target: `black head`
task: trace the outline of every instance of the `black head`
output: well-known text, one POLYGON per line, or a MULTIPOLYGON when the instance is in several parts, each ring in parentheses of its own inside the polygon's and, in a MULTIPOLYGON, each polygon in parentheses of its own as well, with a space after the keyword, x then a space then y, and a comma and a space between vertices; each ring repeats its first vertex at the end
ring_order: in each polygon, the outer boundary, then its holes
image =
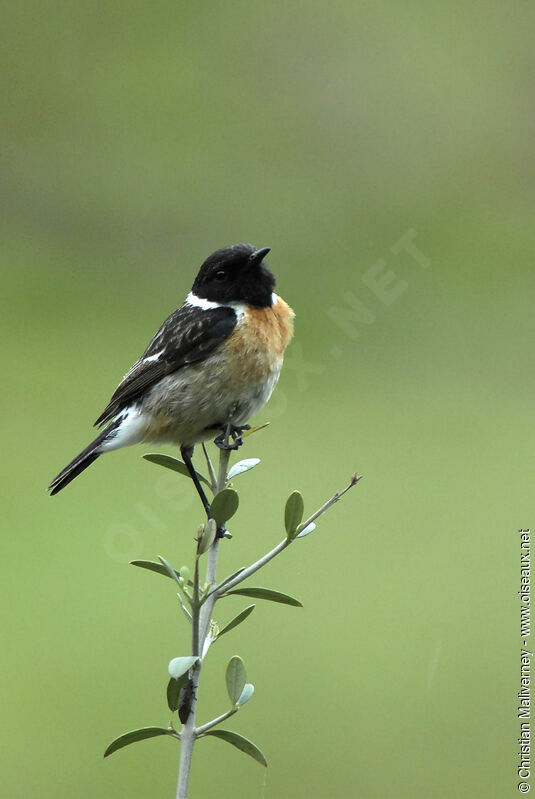
POLYGON ((192 288, 193 293, 201 298, 220 303, 241 302, 256 307, 268 307, 272 305, 272 293, 275 286, 275 277, 264 264, 263 260, 271 248, 257 249, 249 244, 237 244, 217 250, 206 259, 200 269, 192 288))

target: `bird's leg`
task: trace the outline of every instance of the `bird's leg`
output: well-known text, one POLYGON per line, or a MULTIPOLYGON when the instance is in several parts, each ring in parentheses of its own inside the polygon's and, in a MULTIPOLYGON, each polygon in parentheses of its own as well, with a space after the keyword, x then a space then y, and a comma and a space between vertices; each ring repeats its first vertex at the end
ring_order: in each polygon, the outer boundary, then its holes
MULTIPOLYGON (((184 462, 193 481, 202 503, 208 518, 210 518, 210 504, 201 485, 193 465, 192 460, 193 448, 192 446, 186 447, 182 446, 180 449, 184 462)), ((222 525, 217 528, 217 537, 220 538, 224 537, 227 532, 225 525, 222 525)), ((231 538, 230 534, 227 535, 231 538)))
POLYGON ((196 488, 208 518, 210 518, 210 504, 202 487, 192 462, 193 446, 181 446, 180 450, 185 464, 196 488))

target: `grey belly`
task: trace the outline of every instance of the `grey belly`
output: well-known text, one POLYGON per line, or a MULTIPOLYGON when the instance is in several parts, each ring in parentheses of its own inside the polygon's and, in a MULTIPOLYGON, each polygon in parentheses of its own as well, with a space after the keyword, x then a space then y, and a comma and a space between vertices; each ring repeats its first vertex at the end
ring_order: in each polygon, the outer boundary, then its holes
POLYGON ((230 423, 237 426, 244 425, 268 400, 277 382, 280 371, 280 364, 260 383, 252 384, 242 375, 233 373, 231 380, 225 363, 214 357, 200 364, 189 365, 159 381, 144 397, 139 407, 146 423, 145 441, 193 444, 208 439, 214 435, 214 429, 230 423))

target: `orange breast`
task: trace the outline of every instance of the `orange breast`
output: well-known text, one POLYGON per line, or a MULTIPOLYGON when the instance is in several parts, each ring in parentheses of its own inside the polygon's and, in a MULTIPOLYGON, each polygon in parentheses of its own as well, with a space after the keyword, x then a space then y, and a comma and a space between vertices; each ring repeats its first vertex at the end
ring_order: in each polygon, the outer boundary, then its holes
POLYGON ((245 312, 245 318, 237 327, 228 341, 228 347, 233 350, 235 363, 238 370, 247 374, 248 381, 255 382, 260 382, 266 379, 275 371, 279 372, 282 361, 283 353, 293 334, 293 325, 294 313, 287 303, 279 297, 274 305, 268 308, 254 308, 248 307, 245 312))

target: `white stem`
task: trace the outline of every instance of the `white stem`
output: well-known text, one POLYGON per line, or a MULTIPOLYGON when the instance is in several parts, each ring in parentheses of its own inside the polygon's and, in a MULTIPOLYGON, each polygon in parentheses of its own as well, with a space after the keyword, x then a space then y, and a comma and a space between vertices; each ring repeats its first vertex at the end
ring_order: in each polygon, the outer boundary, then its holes
POLYGON ((287 547, 292 541, 288 539, 284 539, 273 549, 253 564, 245 569, 232 580, 223 586, 221 592, 216 591, 208 598, 207 602, 214 597, 218 598, 256 572, 287 547))
MULTIPOLYGON (((236 708, 197 728, 195 726, 197 695, 203 658, 213 641, 208 641, 212 612, 216 601, 228 591, 256 572, 296 540, 287 537, 273 549, 218 590, 212 592, 199 608, 197 595, 192 610, 194 625, 198 632, 197 651, 192 654, 200 655, 199 660, 189 673, 193 689, 190 714, 180 733, 180 766, 176 799, 187 799, 189 780, 195 739, 234 713, 236 708)), ((226 487, 230 451, 221 449, 217 480, 205 449, 215 495, 226 487)), ((217 537, 207 553, 206 586, 216 586, 216 581, 218 555, 221 538, 217 537)), ((346 488, 332 497, 305 521, 299 527, 303 529, 324 513, 361 479, 355 474, 346 488)))
MULTIPOLYGON (((217 598, 215 594, 211 594, 202 605, 200 613, 199 633, 201 643, 201 653, 204 647, 204 643, 209 630, 210 621, 214 605, 217 598)), ((208 551, 206 575, 205 582, 207 586, 212 586, 216 584, 218 555, 221 538, 217 537, 208 551)), ((225 488, 227 483, 227 476, 230 454, 230 450, 221 450, 217 482, 214 493, 217 493, 225 488)))
POLYGON ((299 527, 303 530, 317 518, 328 510, 333 505, 341 499, 362 477, 355 473, 352 477, 350 482, 346 488, 339 492, 338 492, 325 503, 303 523, 299 527))
POLYGON ((186 607, 180 595, 181 594, 177 592, 177 596, 181 607, 186 617, 191 624, 192 621, 192 616, 188 609, 186 607))
POLYGON ((228 467, 230 456, 230 450, 220 450, 220 455, 219 468, 215 494, 217 493, 225 488, 227 481, 227 475, 228 467))
POLYGON ((211 483, 211 488, 214 493, 216 493, 217 480, 210 457, 206 448, 206 444, 202 443, 202 447, 205 457, 209 474, 209 478, 211 483))
MULTIPOLYGON (((206 638, 209 632, 212 611, 217 597, 213 594, 199 607, 192 607, 192 613, 197 615, 199 649, 193 654, 200 654, 201 658, 191 671, 190 676, 192 683, 192 702, 189 716, 181 731, 180 755, 179 772, 176 799, 187 799, 194 745, 198 732, 196 728, 196 709, 198 689, 202 664, 202 657, 205 652, 206 638)), ((205 584, 216 585, 217 563, 221 538, 216 538, 208 551, 205 584)), ((227 475, 230 451, 221 449, 218 476, 213 485, 214 495, 226 487, 227 475)), ((216 477, 207 455, 211 480, 216 477)))
POLYGON ((238 708, 235 707, 230 709, 230 710, 209 722, 197 728, 196 732, 198 738, 202 735, 207 731, 236 713, 238 708))
MULTIPOLYGON (((220 597, 253 574, 261 568, 292 543, 296 539, 289 539, 287 538, 282 541, 273 549, 253 564, 242 571, 232 580, 224 585, 221 590, 214 591, 212 596, 220 597)), ((345 493, 356 484, 361 478, 355 474, 346 488, 340 492, 338 492, 316 511, 305 521, 301 523, 300 528, 304 530, 307 526, 324 513, 333 505, 340 500, 345 493)))
MULTIPOLYGON (((179 772, 176 799, 187 799, 189 781, 195 737, 195 708, 196 700, 194 697, 190 715, 186 723, 184 724, 180 734, 180 755, 179 772)), ((197 678, 197 685, 194 686, 195 691, 199 682, 197 678)), ((199 676, 200 669, 196 671, 199 676)))

